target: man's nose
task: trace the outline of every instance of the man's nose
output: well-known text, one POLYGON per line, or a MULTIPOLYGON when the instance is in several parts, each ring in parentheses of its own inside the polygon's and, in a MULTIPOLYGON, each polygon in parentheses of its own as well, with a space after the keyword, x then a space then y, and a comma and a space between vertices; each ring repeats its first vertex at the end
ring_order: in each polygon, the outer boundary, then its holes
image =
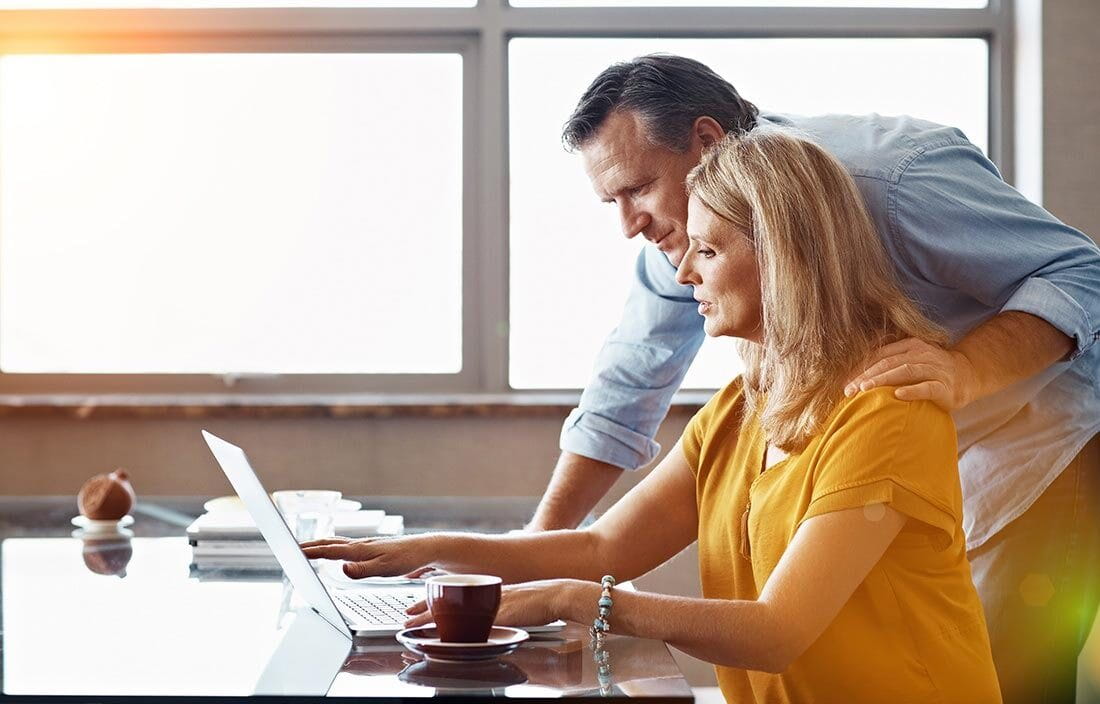
POLYGON ((624 210, 621 214, 623 233, 627 239, 631 239, 639 234, 644 234, 644 230, 651 222, 649 215, 643 212, 629 212, 624 210))

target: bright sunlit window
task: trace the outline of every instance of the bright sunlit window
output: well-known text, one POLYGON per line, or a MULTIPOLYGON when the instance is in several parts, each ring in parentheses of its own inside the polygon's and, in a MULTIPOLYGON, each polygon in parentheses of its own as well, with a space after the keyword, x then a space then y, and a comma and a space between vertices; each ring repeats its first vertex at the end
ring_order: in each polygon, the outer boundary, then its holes
MULTIPOLYGON (((193 0, 0 0, 0 395, 199 394, 500 394, 581 389, 588 383, 600 346, 619 321, 642 242, 623 239, 615 208, 599 203, 576 155, 561 146, 561 128, 589 82, 609 64, 656 51, 688 55, 713 67, 765 112, 906 114, 958 127, 1013 179, 1012 73, 1012 47, 1013 3, 982 0, 193 0)), ((733 339, 707 339, 683 385, 690 390, 720 387, 742 369, 733 339)))
POLYGON ((691 0, 683 3, 672 0, 511 0, 510 4, 517 8, 637 8, 672 7, 715 8, 750 7, 763 8, 985 8, 988 0, 691 0))
POLYGON ((0 367, 5 372, 68 373, 455 373, 462 367, 462 60, 458 54, 161 54, 153 55, 10 55, 0 59, 0 367))
POLYGON ((391 8, 474 7, 478 0, 325 0, 321 3, 304 0, 0 0, 0 9, 154 9, 161 8, 184 9, 223 8, 277 8, 294 7, 301 8, 322 6, 326 8, 368 8, 372 7, 391 8))
MULTIPOLYGON (((582 169, 580 156, 563 151, 560 130, 588 83, 608 64, 658 50, 697 58, 723 76, 763 111, 801 114, 846 113, 907 114, 961 128, 978 147, 987 148, 988 63, 986 42, 975 39, 719 39, 667 40, 599 39, 516 39, 510 43, 510 382, 516 388, 583 388, 600 345, 619 320, 641 239, 624 240, 615 209, 598 202, 582 169)), ((731 339, 707 339, 684 384, 686 388, 713 388, 725 384, 742 369, 731 339)))

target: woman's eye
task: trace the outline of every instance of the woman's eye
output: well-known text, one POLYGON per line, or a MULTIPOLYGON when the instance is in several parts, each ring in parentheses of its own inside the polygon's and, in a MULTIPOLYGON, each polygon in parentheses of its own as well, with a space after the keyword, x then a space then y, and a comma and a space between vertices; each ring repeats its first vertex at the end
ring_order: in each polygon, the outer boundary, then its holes
POLYGON ((713 250, 706 248, 701 248, 697 250, 697 254, 701 255, 703 257, 708 259, 714 256, 715 252, 713 250))

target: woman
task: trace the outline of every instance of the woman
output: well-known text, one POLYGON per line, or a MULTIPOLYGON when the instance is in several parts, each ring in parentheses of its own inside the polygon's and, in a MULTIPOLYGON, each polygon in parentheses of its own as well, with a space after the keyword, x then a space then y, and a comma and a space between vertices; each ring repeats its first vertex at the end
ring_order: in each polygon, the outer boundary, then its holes
MULTIPOLYGON (((852 179, 835 159, 808 140, 773 130, 759 129, 723 140, 688 177, 690 247, 678 270, 678 280, 693 286, 707 334, 739 337, 747 372, 716 395, 690 422, 681 440, 647 478, 588 529, 502 536, 431 534, 388 540, 322 540, 304 545, 308 557, 350 560, 344 569, 351 577, 408 573, 429 564, 457 572, 490 572, 516 584, 505 591, 497 623, 516 626, 561 618, 590 624, 597 613, 601 575, 610 573, 620 580, 641 576, 698 539, 703 599, 615 591, 610 621, 615 632, 660 639, 715 665, 727 701, 927 701, 1000 702, 983 615, 966 560, 954 428, 948 414, 929 402, 900 402, 887 387, 845 398, 844 385, 872 349, 908 336, 943 344, 946 338, 900 292, 852 179)), ((431 620, 422 603, 412 608, 411 626, 431 620)))

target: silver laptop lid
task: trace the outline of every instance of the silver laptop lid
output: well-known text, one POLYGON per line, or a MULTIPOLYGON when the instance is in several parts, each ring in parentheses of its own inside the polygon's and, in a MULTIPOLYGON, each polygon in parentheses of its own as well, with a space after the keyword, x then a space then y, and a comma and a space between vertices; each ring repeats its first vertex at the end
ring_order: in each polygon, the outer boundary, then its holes
POLYGON ((299 546, 291 531, 252 469, 243 450, 202 429, 203 436, 224 473, 243 502, 292 585, 321 617, 350 639, 352 635, 345 621, 299 546))

